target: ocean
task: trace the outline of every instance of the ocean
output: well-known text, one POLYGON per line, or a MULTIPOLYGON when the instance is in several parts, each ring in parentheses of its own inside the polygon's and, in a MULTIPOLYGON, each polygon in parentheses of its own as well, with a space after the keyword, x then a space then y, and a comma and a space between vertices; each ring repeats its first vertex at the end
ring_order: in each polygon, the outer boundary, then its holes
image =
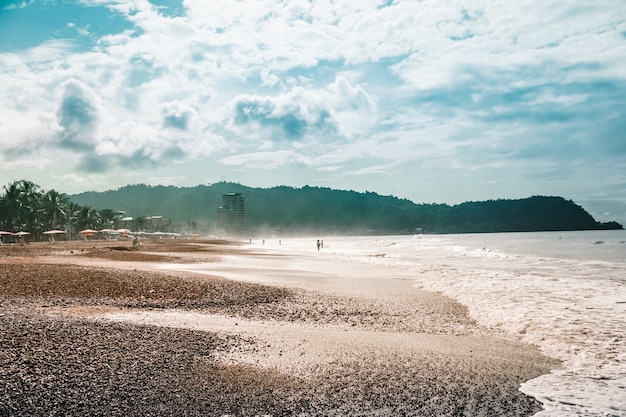
MULTIPOLYGON (((365 266, 374 274, 414 279, 416 288, 442 293, 466 305, 472 317, 483 326, 503 332, 511 338, 539 346, 543 354, 562 360, 562 366, 548 374, 524 383, 519 389, 542 402, 544 410, 535 415, 540 417, 603 416, 626 416, 626 231, 563 232, 435 235, 346 237, 322 237, 325 246, 319 252, 330 271, 340 264, 357 267, 365 266)), ((315 239, 282 239, 281 246, 290 252, 317 252, 315 239)), ((267 249, 278 243, 268 241, 267 249)))

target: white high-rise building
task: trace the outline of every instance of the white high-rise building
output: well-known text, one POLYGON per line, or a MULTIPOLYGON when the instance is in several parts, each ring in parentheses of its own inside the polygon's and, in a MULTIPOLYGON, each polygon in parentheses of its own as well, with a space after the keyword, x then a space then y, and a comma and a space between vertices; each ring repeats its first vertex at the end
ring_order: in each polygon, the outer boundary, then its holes
POLYGON ((244 197, 242 193, 229 193, 222 195, 222 206, 218 207, 217 212, 217 218, 218 226, 227 232, 239 234, 244 233, 245 229, 245 212, 244 197))

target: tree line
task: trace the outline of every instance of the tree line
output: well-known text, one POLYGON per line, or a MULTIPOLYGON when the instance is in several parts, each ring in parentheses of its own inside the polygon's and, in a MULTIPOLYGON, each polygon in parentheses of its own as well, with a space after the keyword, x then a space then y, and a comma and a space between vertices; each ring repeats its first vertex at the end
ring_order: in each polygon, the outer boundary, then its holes
POLYGON ((621 229, 621 225, 615 222, 599 223, 584 209, 570 200, 552 196, 535 196, 523 199, 509 200, 504 199, 464 203, 452 206, 445 204, 417 204, 409 200, 375 193, 338 190, 322 187, 305 186, 301 188, 282 186, 267 188, 254 188, 235 183, 221 182, 215 184, 190 187, 131 185, 104 192, 87 192, 72 196, 72 200, 98 207, 113 207, 131 212, 162 215, 179 224, 194 223, 207 225, 207 231, 216 221, 216 211, 222 202, 222 195, 232 192, 243 193, 245 200, 245 212, 246 224, 251 234, 271 231, 284 234, 299 233, 320 234, 399 234, 420 232, 427 233, 457 233, 621 229))
POLYGON ((367 192, 343 191, 317 187, 292 188, 283 186, 270 189, 249 189, 243 192, 246 197, 246 219, 251 226, 269 225, 273 228, 289 230, 323 231, 331 233, 379 234, 430 233, 476 233, 621 229, 621 225, 615 222, 599 223, 583 208, 572 201, 556 196, 533 196, 528 198, 511 200, 503 199, 464 203, 456 205, 438 204, 417 204, 409 200, 367 192))
POLYGON ((14 233, 22 231, 28 232, 36 239, 40 239, 44 231, 56 229, 66 231, 69 237, 74 236, 81 230, 88 229, 98 230, 112 225, 116 212, 109 209, 96 210, 88 205, 80 205, 75 203, 65 194, 52 189, 46 191, 29 180, 19 180, 3 186, 0 196, 0 230, 14 233))
POLYGON ((247 187, 239 184, 223 182, 186 188, 160 186, 132 185, 101 193, 91 192, 70 196, 52 189, 47 191, 28 180, 19 180, 4 186, 0 194, 0 230, 11 232, 27 231, 36 239, 41 239, 44 231, 56 229, 65 231, 68 238, 76 237, 80 230, 91 229, 118 228, 121 212, 137 213, 131 223, 124 223, 135 231, 198 232, 210 233, 215 231, 216 211, 221 202, 222 195, 231 192, 244 193, 246 225, 251 234, 271 231, 287 235, 292 233, 359 234, 454 233, 623 229, 617 222, 599 223, 580 206, 561 197, 537 196, 514 200, 491 200, 479 202, 468 202, 452 206, 444 204, 419 204, 392 196, 307 186, 300 188, 281 186, 265 189, 247 187), (155 213, 167 219, 156 226, 145 221, 155 213))

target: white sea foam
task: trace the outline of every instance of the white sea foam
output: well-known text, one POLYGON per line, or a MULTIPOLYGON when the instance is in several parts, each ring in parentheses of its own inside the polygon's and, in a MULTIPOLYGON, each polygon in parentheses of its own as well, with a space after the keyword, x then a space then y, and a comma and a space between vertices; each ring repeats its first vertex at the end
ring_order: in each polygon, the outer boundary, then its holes
MULTIPOLYGON (((626 416, 626 232, 622 231, 588 232, 483 234, 477 235, 438 235, 325 238, 325 245, 320 254, 329 270, 341 270, 341 265, 348 265, 341 273, 350 274, 350 265, 367 265, 371 272, 380 271, 380 276, 403 276, 415 279, 416 287, 441 292, 467 305, 472 316, 483 325, 501 330, 516 338, 539 346, 545 354, 563 360, 562 368, 523 384, 521 390, 542 402, 545 408, 537 416, 626 416)), ((290 239, 282 241, 291 251, 316 252, 315 246, 310 239, 290 239)))

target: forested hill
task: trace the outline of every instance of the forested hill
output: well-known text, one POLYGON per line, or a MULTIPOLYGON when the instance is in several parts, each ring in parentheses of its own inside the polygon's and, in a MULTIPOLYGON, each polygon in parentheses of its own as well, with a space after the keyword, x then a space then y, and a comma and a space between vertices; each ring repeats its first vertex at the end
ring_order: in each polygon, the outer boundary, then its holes
POLYGON ((334 233, 379 234, 413 233, 419 228, 425 233, 451 233, 612 229, 622 229, 616 222, 599 223, 581 207, 560 197, 535 196, 518 200, 493 200, 481 202, 469 202, 453 206, 442 204, 416 204, 408 200, 369 192, 363 193, 308 186, 297 188, 282 186, 267 189, 247 187, 239 184, 222 182, 207 186, 183 187, 132 185, 105 192, 88 192, 70 196, 71 200, 77 204, 90 206, 95 209, 109 209, 125 211, 127 216, 138 217, 160 215, 176 224, 182 224, 191 222, 213 224, 216 219, 216 210, 222 203, 222 194, 233 192, 243 193, 245 199, 246 225, 252 231, 262 229, 278 231, 285 233, 334 233))

